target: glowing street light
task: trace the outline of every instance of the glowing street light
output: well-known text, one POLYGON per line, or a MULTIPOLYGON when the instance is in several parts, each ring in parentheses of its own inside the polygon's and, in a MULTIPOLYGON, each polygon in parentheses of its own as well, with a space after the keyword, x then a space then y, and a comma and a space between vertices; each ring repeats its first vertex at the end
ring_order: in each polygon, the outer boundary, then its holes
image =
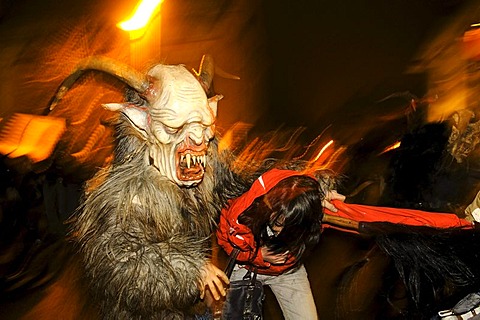
POLYGON ((148 25, 151 20, 157 15, 160 10, 160 5, 164 0, 141 0, 137 5, 133 13, 129 19, 121 22, 116 26, 125 31, 129 32, 131 40, 138 39, 144 35, 148 25))

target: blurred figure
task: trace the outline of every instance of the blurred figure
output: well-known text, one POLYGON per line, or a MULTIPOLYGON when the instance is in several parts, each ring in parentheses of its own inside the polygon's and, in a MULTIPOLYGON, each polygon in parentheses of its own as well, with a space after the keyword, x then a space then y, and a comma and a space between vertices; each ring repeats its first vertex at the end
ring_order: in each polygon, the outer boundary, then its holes
MULTIPOLYGON (((344 199, 344 197, 331 190, 324 181, 318 181, 313 176, 305 175, 295 171, 272 169, 258 178, 246 193, 230 202, 229 206, 222 211, 217 237, 219 243, 229 255, 235 247, 240 249, 237 259, 238 264, 234 269, 230 281, 242 279, 248 270, 258 269, 257 279, 271 288, 279 303, 285 319, 317 319, 317 313, 306 270, 302 263, 305 255, 319 242, 321 230, 321 222, 323 215, 322 205, 327 205, 326 199, 344 199)), ((227 295, 226 305, 230 300, 227 295)), ((223 316, 229 318, 228 313, 223 316)))

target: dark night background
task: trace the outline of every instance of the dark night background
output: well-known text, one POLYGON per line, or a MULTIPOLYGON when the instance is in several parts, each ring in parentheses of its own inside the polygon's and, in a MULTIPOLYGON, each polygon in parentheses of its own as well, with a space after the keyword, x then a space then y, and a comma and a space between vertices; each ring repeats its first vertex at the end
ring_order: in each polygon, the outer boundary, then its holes
MULTIPOLYGON (((149 56, 150 61, 158 61, 196 66, 203 52, 211 52, 222 69, 242 77, 238 83, 222 79, 216 81, 217 91, 226 96, 221 105, 219 120, 226 128, 238 121, 255 122, 261 118, 261 124, 271 128, 285 123, 292 126, 303 125, 314 131, 321 132, 327 125, 337 124, 340 132, 372 124, 376 116, 395 111, 374 105, 376 101, 396 92, 408 91, 420 97, 426 92, 426 74, 407 74, 407 70, 424 48, 461 14, 466 29, 475 17, 477 8, 474 1, 451 0, 407 1, 234 1, 166 1, 162 4, 161 41, 149 56), (464 8, 470 8, 471 17, 464 18, 464 8)), ((133 9, 136 1, 81 1, 57 3, 53 1, 26 0, 18 1, 2 0, 0 30, 3 56, 0 91, 3 100, 0 117, 7 117, 12 111, 38 113, 49 103, 47 97, 54 92, 62 76, 69 72, 80 57, 100 53, 131 60, 135 58, 135 52, 128 52, 128 41, 114 25, 133 9)), ((456 41, 454 36, 443 41, 456 41)), ((138 64, 142 69, 147 64, 138 64)))
MULTIPOLYGON (((333 123, 332 131, 340 137, 358 139, 363 133, 362 128, 379 125, 379 117, 396 112, 394 107, 376 102, 394 93, 408 91, 421 98, 427 91, 427 74, 408 72, 409 67, 415 64, 419 54, 443 31, 445 26, 456 18, 467 2, 462 1, 305 1, 283 2, 267 1, 264 6, 267 31, 267 48, 272 67, 268 76, 269 108, 268 116, 277 124, 286 122, 298 125, 304 125, 318 132, 333 123)), ((446 42, 455 40, 446 38, 446 42)))

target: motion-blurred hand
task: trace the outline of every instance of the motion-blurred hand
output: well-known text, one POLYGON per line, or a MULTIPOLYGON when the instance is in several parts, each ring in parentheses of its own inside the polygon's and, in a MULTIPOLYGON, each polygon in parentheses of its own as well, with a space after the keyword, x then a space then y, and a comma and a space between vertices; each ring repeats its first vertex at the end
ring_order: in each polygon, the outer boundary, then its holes
POLYGON ((288 251, 284 253, 279 254, 275 254, 269 251, 270 250, 266 247, 261 247, 261 251, 263 259, 263 260, 275 265, 284 264, 287 260, 289 256, 289 252, 288 251))

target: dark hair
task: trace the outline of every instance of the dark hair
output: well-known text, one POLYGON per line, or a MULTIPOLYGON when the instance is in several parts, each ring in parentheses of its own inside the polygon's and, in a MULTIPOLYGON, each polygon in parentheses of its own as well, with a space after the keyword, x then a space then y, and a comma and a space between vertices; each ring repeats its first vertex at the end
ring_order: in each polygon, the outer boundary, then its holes
POLYGON ((318 181, 310 176, 293 176, 282 180, 266 194, 258 198, 239 216, 238 221, 251 229, 255 239, 258 248, 262 246, 267 246, 272 253, 282 253, 288 250, 291 255, 295 256, 297 262, 301 260, 305 251, 311 249, 319 242, 321 229, 321 220, 323 216, 323 212, 322 201, 325 196, 320 187, 318 181), (275 224, 276 220, 284 218, 283 228, 279 234, 275 236, 270 236, 267 232, 267 226, 275 224))

